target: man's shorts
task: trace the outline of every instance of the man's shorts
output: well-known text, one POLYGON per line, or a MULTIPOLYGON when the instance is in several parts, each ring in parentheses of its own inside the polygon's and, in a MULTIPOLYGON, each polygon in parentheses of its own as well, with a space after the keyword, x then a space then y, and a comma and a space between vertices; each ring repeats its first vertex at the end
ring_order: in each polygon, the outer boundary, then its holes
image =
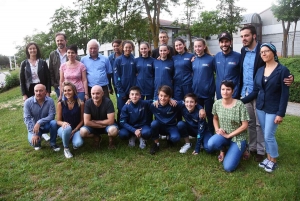
POLYGON ((88 126, 84 126, 81 128, 84 128, 89 131, 89 134, 91 134, 91 133, 95 135, 108 134, 108 131, 110 127, 116 127, 118 130, 118 128, 117 124, 113 123, 115 124, 110 125, 105 128, 93 128, 88 126))

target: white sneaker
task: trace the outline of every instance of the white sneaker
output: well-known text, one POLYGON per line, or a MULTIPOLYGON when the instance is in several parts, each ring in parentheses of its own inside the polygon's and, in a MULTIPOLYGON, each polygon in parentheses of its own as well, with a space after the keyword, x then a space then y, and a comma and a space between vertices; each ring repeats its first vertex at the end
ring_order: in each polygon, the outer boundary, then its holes
POLYGON ((194 139, 196 137, 190 136, 189 135, 189 139, 194 139))
POLYGON ((140 149, 144 149, 146 147, 145 140, 141 137, 139 138, 140 144, 139 145, 140 149))
POLYGON ((69 149, 64 149, 64 154, 66 158, 72 158, 73 156, 69 149))
POLYGON ((129 139, 129 143, 128 146, 132 147, 136 146, 135 145, 136 136, 134 135, 129 139))
POLYGON ((159 135, 159 138, 163 140, 166 140, 167 138, 167 136, 165 135, 159 135))
POLYGON ((179 152, 182 153, 186 153, 188 149, 192 148, 191 147, 191 143, 187 143, 183 146, 182 146, 179 152))
POLYGON ((42 138, 46 141, 49 141, 50 139, 49 135, 47 133, 43 133, 45 134, 42 134, 42 138))
POLYGON ((41 149, 41 148, 42 147, 38 146, 33 148, 37 151, 41 149))

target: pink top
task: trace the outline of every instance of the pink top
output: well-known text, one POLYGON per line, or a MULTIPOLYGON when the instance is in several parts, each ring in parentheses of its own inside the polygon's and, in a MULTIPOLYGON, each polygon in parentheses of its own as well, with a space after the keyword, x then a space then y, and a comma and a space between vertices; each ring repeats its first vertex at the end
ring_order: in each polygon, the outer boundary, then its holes
POLYGON ((67 68, 67 63, 63 63, 60 68, 60 70, 62 70, 64 74, 64 80, 67 81, 71 82, 76 86, 77 90, 77 92, 85 92, 82 80, 82 72, 87 70, 83 63, 80 62, 76 64, 78 65, 73 65, 70 67, 68 66, 67 68))

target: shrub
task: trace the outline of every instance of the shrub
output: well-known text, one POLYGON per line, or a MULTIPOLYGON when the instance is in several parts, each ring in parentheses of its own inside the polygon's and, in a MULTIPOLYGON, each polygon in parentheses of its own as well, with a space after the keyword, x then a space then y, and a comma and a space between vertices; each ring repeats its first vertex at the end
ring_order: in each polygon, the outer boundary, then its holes
POLYGON ((282 58, 280 59, 280 63, 281 63, 289 69, 291 73, 294 77, 294 82, 290 87, 290 94, 289 101, 294 102, 300 103, 300 68, 299 64, 300 62, 300 58, 298 57, 294 58, 282 58))
POLYGON ((20 85, 19 75, 19 71, 13 71, 15 72, 11 72, 11 74, 6 76, 5 79, 5 85, 4 87, 0 89, 0 93, 8 90, 12 88, 20 85))

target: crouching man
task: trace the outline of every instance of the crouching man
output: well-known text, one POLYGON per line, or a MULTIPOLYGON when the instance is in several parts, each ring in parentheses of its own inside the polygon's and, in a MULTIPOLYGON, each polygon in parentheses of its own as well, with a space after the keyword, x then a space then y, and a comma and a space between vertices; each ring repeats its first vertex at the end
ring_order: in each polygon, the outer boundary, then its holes
POLYGON ((109 148, 116 148, 112 139, 118 135, 118 128, 114 121, 115 120, 114 115, 115 115, 114 111, 114 107, 112 101, 108 98, 104 96, 104 92, 101 86, 96 85, 91 88, 91 96, 92 98, 86 101, 84 111, 84 126, 80 130, 80 134, 82 138, 90 137, 94 137, 94 147, 100 147, 101 138, 100 134, 104 134, 107 133, 109 138, 109 148))
POLYGON ((47 96, 46 97, 47 92, 45 86, 41 84, 37 84, 34 88, 34 93, 35 95, 27 99, 24 104, 24 122, 27 128, 28 132, 28 140, 31 146, 33 146, 35 150, 41 150, 41 138, 43 133, 50 132, 50 144, 51 148, 55 151, 59 151, 60 147, 56 145, 57 129, 57 124, 54 119, 55 115, 55 105, 53 99, 47 96))

